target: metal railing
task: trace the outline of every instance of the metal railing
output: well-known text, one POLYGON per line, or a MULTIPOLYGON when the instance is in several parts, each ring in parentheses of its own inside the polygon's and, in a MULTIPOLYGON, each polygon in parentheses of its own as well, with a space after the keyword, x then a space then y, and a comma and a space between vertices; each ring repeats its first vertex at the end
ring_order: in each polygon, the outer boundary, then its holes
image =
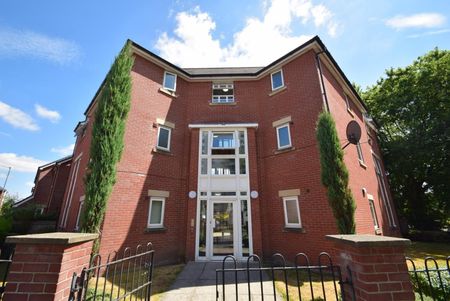
POLYGON ((2 298, 2 296, 5 290, 7 277, 9 272, 10 267, 12 262, 12 258, 14 254, 14 246, 10 245, 4 245, 0 251, 0 301, 2 298))
POLYGON ((311 265, 308 256, 303 253, 299 253, 295 256, 293 265, 288 265, 283 255, 278 253, 272 255, 272 260, 268 264, 263 265, 259 256, 253 254, 244 262, 238 262, 234 256, 228 255, 222 260, 222 268, 216 270, 216 300, 228 300, 232 299, 239 300, 291 300, 346 300, 343 286, 348 284, 351 288, 351 299, 355 299, 351 276, 351 272, 348 270, 350 278, 343 281, 340 267, 333 264, 331 257, 328 253, 323 252, 319 256, 317 265, 311 265))
POLYGON ((93 256, 91 260, 88 268, 84 268, 79 276, 74 273, 71 286, 71 292, 69 297, 69 301, 76 301, 119 300, 150 300, 151 292, 153 268, 154 264, 154 251, 151 243, 148 243, 145 247, 141 245, 136 246, 134 253, 130 248, 125 248, 121 257, 118 252, 114 252, 108 256, 106 262, 102 264, 102 257, 98 254, 93 256))
POLYGON ((450 255, 446 259, 446 267, 439 267, 437 260, 433 257, 426 257, 424 260, 424 268, 417 268, 415 263, 410 257, 406 257, 413 287, 417 300, 425 301, 429 300, 444 301, 450 300, 450 255))

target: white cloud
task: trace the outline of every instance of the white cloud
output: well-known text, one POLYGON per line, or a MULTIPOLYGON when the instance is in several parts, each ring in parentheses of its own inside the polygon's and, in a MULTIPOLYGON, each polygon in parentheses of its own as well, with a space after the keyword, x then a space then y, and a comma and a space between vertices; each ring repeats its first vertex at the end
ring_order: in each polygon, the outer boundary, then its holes
POLYGON ((73 144, 71 144, 65 147, 59 147, 51 148, 51 152, 57 153, 58 154, 62 156, 67 156, 72 154, 75 145, 73 144))
POLYGON ((445 29, 433 31, 429 31, 417 34, 413 34, 408 36, 408 38, 417 38, 425 36, 436 35, 441 34, 450 33, 450 28, 445 29))
POLYGON ((392 18, 386 20, 385 24, 390 27, 397 29, 412 28, 433 28, 438 27, 444 25, 446 21, 446 17, 444 15, 437 13, 421 13, 407 16, 399 15, 392 18))
POLYGON ((312 37, 312 35, 294 34, 292 29, 298 24, 305 24, 310 22, 317 28, 325 28, 330 36, 336 36, 339 26, 333 17, 333 13, 322 4, 314 5, 312 0, 271 0, 263 3, 265 12, 263 18, 248 18, 243 28, 234 34, 232 42, 228 45, 222 46, 220 40, 213 37, 213 33, 216 28, 216 24, 209 14, 201 11, 199 7, 189 12, 180 12, 175 16, 177 25, 172 36, 165 32, 161 34, 154 47, 159 50, 161 56, 183 67, 242 66, 259 66, 268 64, 312 37))
POLYGON ((61 118, 61 117, 60 113, 56 111, 50 110, 38 104, 35 104, 35 109, 37 114, 41 117, 49 120, 53 123, 57 123, 61 118))
POLYGON ((5 103, 0 101, 0 118, 4 121, 8 123, 17 128, 26 129, 26 130, 35 131, 39 130, 39 127, 30 115, 27 114, 19 109, 13 107, 5 103))
POLYGON ((28 181, 24 184, 28 187, 31 188, 35 186, 35 183, 31 181, 28 181))
POLYGON ((36 172, 38 167, 45 164, 47 162, 32 157, 26 156, 21 156, 14 153, 0 153, 0 165, 10 167, 12 168, 12 171, 25 172, 36 172))
POLYGON ((8 28, 0 28, 0 56, 18 56, 35 57, 48 60, 60 64, 65 64, 77 59, 80 55, 80 49, 74 42, 59 38, 52 37, 31 31, 19 30, 8 28))

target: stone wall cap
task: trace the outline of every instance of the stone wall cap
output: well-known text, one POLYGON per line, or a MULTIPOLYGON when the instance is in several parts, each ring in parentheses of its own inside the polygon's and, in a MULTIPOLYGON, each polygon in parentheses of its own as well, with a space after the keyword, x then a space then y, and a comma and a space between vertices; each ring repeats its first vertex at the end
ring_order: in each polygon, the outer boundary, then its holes
POLYGON ((411 244, 411 241, 408 239, 394 237, 374 235, 364 234, 358 235, 360 234, 352 234, 350 235, 326 235, 326 239, 351 245, 355 246, 366 247, 377 247, 400 246, 407 246, 411 244))
POLYGON ((96 239, 99 234, 85 233, 56 232, 55 232, 51 233, 30 234, 24 235, 8 236, 5 241, 6 243, 19 244, 46 244, 67 245, 89 241, 96 239))

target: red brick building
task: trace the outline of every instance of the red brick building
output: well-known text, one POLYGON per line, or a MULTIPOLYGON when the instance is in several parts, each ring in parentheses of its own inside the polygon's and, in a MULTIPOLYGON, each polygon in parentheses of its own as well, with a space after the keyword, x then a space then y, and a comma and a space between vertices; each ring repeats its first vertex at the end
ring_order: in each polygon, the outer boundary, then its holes
MULTIPOLYGON (((331 248, 324 235, 337 233, 337 227, 320 178, 320 164, 315 130, 317 118, 324 106, 328 107, 336 122, 343 146, 346 142, 345 126, 353 119, 363 128, 360 144, 345 147, 345 160, 350 176, 350 186, 357 204, 356 215, 357 233, 399 235, 398 225, 377 143, 376 126, 366 113, 366 108, 337 64, 319 38, 316 37, 265 67, 237 68, 180 68, 132 42, 132 48, 135 61, 131 72, 132 82, 131 105, 124 136, 125 147, 117 169, 117 181, 109 198, 102 228, 100 252, 104 254, 125 246, 151 241, 158 252, 157 260, 161 263, 183 260, 205 260, 218 259, 230 253, 241 259, 253 253, 267 256, 277 251, 291 257, 298 252, 306 252, 313 255, 331 248)), ((69 231, 78 230, 84 199, 84 178, 88 161, 94 112, 101 87, 85 111, 86 120, 76 126, 77 137, 70 174, 59 222, 59 228, 69 231)))
POLYGON ((32 189, 32 194, 28 197, 14 204, 14 208, 29 206, 33 205, 40 214, 53 214, 58 215, 60 212, 71 166, 72 156, 68 156, 38 167, 34 182, 34 186, 32 189))

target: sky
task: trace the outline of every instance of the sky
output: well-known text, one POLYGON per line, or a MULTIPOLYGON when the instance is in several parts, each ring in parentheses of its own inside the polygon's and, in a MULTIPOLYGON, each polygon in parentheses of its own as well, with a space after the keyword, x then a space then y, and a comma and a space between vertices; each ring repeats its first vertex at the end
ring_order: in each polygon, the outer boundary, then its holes
POLYGON ((450 1, 446 0, 380 0, 374 1, 352 0, 259 0, 237 1, 233 0, 197 1, 55 1, 31 1, 0 1, 0 186, 3 186, 9 166, 12 170, 5 188, 11 193, 22 198, 30 195, 37 167, 72 153, 75 140, 73 130, 77 122, 84 119, 83 113, 105 76, 112 62, 128 38, 181 67, 250 66, 264 66, 316 35, 320 37, 350 80, 359 84, 364 88, 375 84, 387 68, 406 66, 419 56, 434 48, 450 49, 450 1))

